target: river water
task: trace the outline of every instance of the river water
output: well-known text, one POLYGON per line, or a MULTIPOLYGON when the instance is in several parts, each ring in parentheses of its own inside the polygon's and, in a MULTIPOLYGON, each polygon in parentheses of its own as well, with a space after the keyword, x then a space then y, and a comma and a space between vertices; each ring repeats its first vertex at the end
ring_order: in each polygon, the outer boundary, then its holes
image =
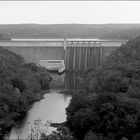
MULTIPOLYGON (((22 122, 17 127, 12 129, 10 135, 9 139, 16 139, 18 138, 23 139, 27 139, 28 137, 31 133, 31 129, 34 125, 34 121, 37 120, 41 120, 42 124, 46 124, 45 123, 47 120, 52 122, 55 123, 60 123, 66 121, 66 112, 65 110, 66 108, 69 104, 71 97, 71 95, 66 94, 62 94, 61 91, 64 90, 68 89, 69 90, 73 90, 77 89, 76 75, 71 73, 67 73, 60 76, 58 75, 54 75, 53 78, 54 79, 52 83, 51 90, 48 91, 48 93, 44 94, 44 98, 41 100, 34 103, 29 111, 28 111, 26 116, 22 122)), ((47 131, 47 133, 49 133, 56 129, 55 128, 49 127, 47 131)))

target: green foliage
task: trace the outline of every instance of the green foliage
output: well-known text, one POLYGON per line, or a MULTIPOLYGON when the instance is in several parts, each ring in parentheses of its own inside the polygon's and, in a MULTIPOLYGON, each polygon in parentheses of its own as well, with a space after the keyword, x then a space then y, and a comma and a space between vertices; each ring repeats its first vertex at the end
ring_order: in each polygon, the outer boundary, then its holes
POLYGON ((109 138, 103 137, 99 135, 97 135, 94 133, 90 131, 90 132, 87 133, 84 139, 85 140, 111 140, 109 138))
POLYGON ((133 138, 133 140, 139 140, 140 138, 140 133, 136 134, 133 138))
POLYGON ((19 92, 23 92, 26 88, 26 86, 23 80, 19 78, 15 77, 16 78, 12 78, 11 80, 12 86, 15 88, 17 88, 21 91, 19 92))
POLYGON ((0 40, 11 40, 10 37, 2 33, 0 33, 0 40))
POLYGON ((35 77, 38 81, 41 87, 41 89, 45 90, 49 88, 49 83, 51 80, 50 76, 49 78, 48 76, 48 72, 47 74, 44 72, 39 73, 35 74, 35 77))
POLYGON ((46 136, 45 134, 42 134, 41 140, 74 140, 72 135, 67 127, 63 126, 59 127, 58 127, 56 131, 53 131, 50 135, 46 136))
POLYGON ((42 72, 43 72, 49 75, 46 68, 39 66, 38 66, 34 63, 25 63, 24 66, 25 67, 29 69, 33 72, 35 73, 42 72))
POLYGON ((106 91, 118 93, 120 92, 127 93, 131 94, 131 92, 135 91, 138 93, 140 86, 140 62, 140 46, 139 48, 140 43, 140 39, 139 37, 132 41, 131 41, 119 48, 110 55, 106 60, 103 65, 101 69, 95 70, 88 74, 86 78, 86 81, 89 83, 88 86, 89 91, 93 92, 98 93, 106 91))
POLYGON ((68 126, 74 137, 75 137, 79 140, 87 139, 94 139, 101 140, 105 138, 108 139, 118 140, 125 139, 133 140, 134 139, 139 139, 140 119, 140 37, 138 37, 132 41, 130 41, 125 45, 122 46, 112 53, 105 61, 103 65, 100 69, 96 70, 87 71, 85 76, 82 77, 82 85, 81 92, 82 96, 80 95, 76 97, 74 96, 71 101, 67 109, 67 122, 68 126), (91 134, 90 136, 88 135, 89 131, 91 134))
POLYGON ((50 77, 48 72, 47 69, 43 68, 45 67, 37 66, 36 64, 32 63, 31 63, 24 64, 25 67, 30 69, 30 70, 36 74, 34 74, 34 78, 36 78, 39 83, 42 90, 50 89, 49 88, 49 82, 52 80, 51 77, 50 77))
POLYGON ((31 131, 28 135, 28 138, 26 139, 33 140, 43 140, 44 139, 43 135, 44 137, 47 132, 50 125, 50 121, 45 121, 47 122, 43 124, 41 119, 39 118, 35 120, 33 121, 35 122, 31 123, 29 122, 28 124, 30 125, 31 131))
MULTIPOLYGON (((98 95, 93 109, 93 119, 94 125, 93 123, 92 131, 98 134, 101 134, 106 137, 106 136, 111 137, 116 139, 120 139, 125 136, 126 137, 130 139, 134 135, 137 128, 136 126, 139 121, 140 116, 139 113, 139 107, 138 109, 134 102, 125 101, 121 101, 117 99, 118 100, 116 103, 116 98, 114 102, 114 98, 112 101, 112 97, 111 93, 108 97, 110 97, 104 100, 104 96, 106 95, 106 93, 102 93, 105 95, 101 96, 101 95, 98 95), (102 99, 103 101, 104 102, 99 102, 100 99, 102 99), (99 96, 101 97, 99 99, 99 96)), ((139 106, 140 108, 140 103, 139 106)))
POLYGON ((140 24, 55 24, 51 25, 47 24, 46 25, 34 24, 21 24, 17 25, 0 25, 0 31, 2 31, 7 34, 11 36, 11 38, 98 38, 96 37, 103 39, 132 39, 140 35, 140 24))
POLYGON ((67 113, 67 125, 69 126, 70 130, 73 134, 73 136, 77 138, 78 140, 82 140, 87 132, 88 132, 91 127, 92 123, 91 122, 90 113, 91 115, 91 109, 89 109, 90 105, 92 104, 92 100, 90 100, 91 98, 89 99, 85 96, 81 94, 76 94, 78 95, 73 96, 72 100, 71 100, 68 108, 66 109, 67 113))
POLYGON ((25 64, 25 63, 22 57, 18 55, 3 48, 0 48, 0 136, 1 136, 7 133, 14 124, 15 126, 19 116, 26 112, 30 104, 31 103, 41 96, 41 89, 45 89, 45 90, 49 88, 49 83, 51 79, 46 69, 38 66, 35 64, 25 64))
MULTIPOLYGON (((83 102, 83 105, 79 106, 75 111, 74 107, 80 104, 76 102, 77 101, 72 99, 72 100, 67 110, 67 121, 68 126, 74 137, 75 137, 79 140, 83 140, 85 136, 90 130, 96 134, 106 137, 112 138, 116 140, 120 139, 124 137, 131 139, 137 132, 137 128, 139 127, 140 111, 140 102, 134 99, 129 100, 129 98, 124 100, 120 99, 121 98, 114 93, 103 92, 105 93, 99 93, 101 94, 95 96, 91 96, 90 99, 92 98, 94 99, 90 100, 85 95, 85 100, 90 101, 88 102, 83 102), (72 102, 75 101, 74 104, 76 105, 70 105, 74 103, 72 102), (92 101, 92 103, 89 102, 92 101)), ((84 101, 83 100, 79 95, 79 101, 84 101)))

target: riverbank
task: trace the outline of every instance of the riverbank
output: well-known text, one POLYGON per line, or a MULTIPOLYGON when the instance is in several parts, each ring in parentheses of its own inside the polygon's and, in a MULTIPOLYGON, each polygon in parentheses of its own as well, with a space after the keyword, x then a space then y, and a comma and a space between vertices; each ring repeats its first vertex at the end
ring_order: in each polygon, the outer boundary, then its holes
MULTIPOLYGON (((47 124, 46 123, 46 121, 55 122, 53 123, 58 123, 65 122, 66 120, 65 108, 67 107, 70 101, 71 97, 70 95, 61 94, 60 91, 62 90, 51 89, 45 94, 44 94, 42 99, 32 104, 30 109, 28 110, 26 115, 21 123, 19 123, 18 127, 12 129, 11 133, 10 134, 10 139, 12 139, 12 140, 17 138, 17 133, 22 135, 19 136, 23 137, 20 139, 27 139, 28 135, 32 134, 31 133, 31 128, 35 126, 34 125, 35 120, 41 120, 41 125, 47 124)), ((55 130, 55 128, 53 127, 49 127, 49 129, 47 132, 49 133, 55 130)))
POLYGON ((43 92, 49 89, 49 85, 52 78, 51 77, 46 68, 37 65, 33 63, 25 63, 24 59, 21 56, 7 50, 1 47, 0 48, 0 97, 0 139, 2 139, 1 136, 2 137, 9 132, 12 126, 16 126, 18 122, 20 117, 24 115, 28 110, 33 102, 40 100, 43 96, 43 92))
POLYGON ((55 127, 56 128, 64 126, 68 125, 67 124, 66 120, 65 122, 59 123, 50 123, 50 127, 55 127))
POLYGON ((31 105, 35 102, 40 101, 42 98, 43 100, 43 95, 47 93, 49 93, 49 89, 47 90, 43 90, 39 92, 40 93, 35 95, 37 96, 34 96, 34 100, 29 103, 29 105, 31 105))
POLYGON ((10 134, 12 128, 18 126, 18 124, 20 124, 24 119, 27 115, 27 113, 32 107, 32 106, 34 103, 39 101, 43 99, 44 97, 43 98, 44 94, 50 93, 49 92, 49 90, 41 90, 41 91, 37 93, 39 94, 35 94, 34 99, 28 103, 28 104, 25 109, 20 111, 20 113, 19 111, 17 116, 15 116, 14 121, 14 125, 12 125, 8 127, 7 127, 6 131, 7 133, 4 137, 3 135, 1 139, 5 139, 5 136, 10 134))

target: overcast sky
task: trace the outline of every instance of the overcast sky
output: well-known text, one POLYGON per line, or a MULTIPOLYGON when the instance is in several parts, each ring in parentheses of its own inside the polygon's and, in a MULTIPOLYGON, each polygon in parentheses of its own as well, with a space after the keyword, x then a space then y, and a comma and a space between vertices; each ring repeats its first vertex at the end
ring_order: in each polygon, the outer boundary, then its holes
POLYGON ((90 24, 94 23, 98 24, 109 23, 140 23, 140 1, 109 1, 78 1, 57 1, 59 2, 53 1, 40 1, 42 2, 36 1, 18 1, 4 1, 0 1, 0 24, 25 23, 35 23, 44 24, 75 23, 83 23, 90 24))

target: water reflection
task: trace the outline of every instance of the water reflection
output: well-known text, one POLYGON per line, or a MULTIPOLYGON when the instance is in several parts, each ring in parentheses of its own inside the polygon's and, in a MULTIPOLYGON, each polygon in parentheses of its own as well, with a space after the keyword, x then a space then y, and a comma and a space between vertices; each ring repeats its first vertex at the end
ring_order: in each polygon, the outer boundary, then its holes
POLYGON ((68 90, 79 90, 80 84, 79 79, 82 74, 82 72, 66 72, 65 75, 65 89, 68 90))
MULTIPOLYGON (((20 138, 25 139, 27 139, 28 136, 31 132, 31 125, 29 124, 33 124, 34 120, 41 119, 43 124, 44 123, 48 120, 52 121, 50 122, 58 123, 66 121, 66 118, 65 109, 68 105, 70 101, 71 97, 70 95, 66 94, 61 94, 60 91, 65 90, 71 90, 69 91, 78 90, 79 88, 79 81, 78 79, 81 74, 82 73, 76 72, 67 72, 62 75, 53 75, 54 80, 52 82, 50 91, 44 95, 44 99, 34 103, 32 107, 27 113, 27 115, 20 125, 19 124, 17 128, 13 128, 10 135, 10 139, 17 139, 17 137, 20 133, 20 138)), ((54 128, 50 128, 49 132, 50 132, 55 129, 54 128)))
MULTIPOLYGON (((51 122, 58 123, 66 121, 66 118, 65 109, 68 105, 71 98, 71 96, 69 95, 60 94, 59 92, 61 92, 58 90, 51 90, 50 93, 48 93, 44 95, 44 99, 38 102, 34 103, 32 107, 28 112, 26 117, 22 123, 22 124, 17 127, 18 128, 13 128, 10 135, 10 139, 16 139, 18 134, 20 134, 20 138, 25 139, 27 139, 28 135, 31 134, 31 124, 33 124, 35 119, 36 120, 38 119, 42 120, 43 125, 48 120, 50 120, 51 122)), ((49 128, 48 133, 55 129, 53 128, 49 128)))
POLYGON ((79 90, 79 84, 80 86, 79 80, 80 74, 81 76, 83 72, 78 72, 68 71, 70 72, 66 72, 60 75, 56 74, 51 74, 51 76, 53 80, 51 83, 51 89, 57 89, 64 90, 62 89, 70 91, 76 90, 79 90))

